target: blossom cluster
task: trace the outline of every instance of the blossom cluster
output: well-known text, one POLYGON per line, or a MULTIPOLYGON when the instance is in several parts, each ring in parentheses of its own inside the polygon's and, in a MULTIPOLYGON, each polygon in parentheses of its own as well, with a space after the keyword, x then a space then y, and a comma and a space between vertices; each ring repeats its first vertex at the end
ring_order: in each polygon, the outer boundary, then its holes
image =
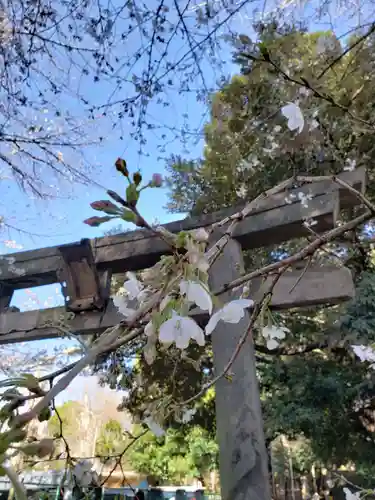
MULTIPOLYGON (((237 324, 244 318, 246 310, 254 306, 254 301, 248 297, 248 287, 244 287, 247 291, 237 298, 223 305, 219 304, 217 299, 210 289, 208 282, 208 272, 210 265, 209 253, 206 249, 210 234, 203 228, 184 233, 177 235, 176 245, 184 250, 181 255, 165 256, 152 268, 136 274, 128 271, 125 281, 113 301, 119 312, 127 319, 134 317, 136 311, 149 301, 160 289, 164 291, 157 305, 145 319, 144 333, 146 341, 144 346, 143 355, 146 363, 152 364, 157 355, 157 346, 161 345, 161 349, 167 349, 172 345, 184 352, 192 341, 203 347, 206 343, 206 338, 214 332, 219 323, 237 324), (209 318, 204 329, 194 320, 193 309, 205 312, 209 318)), ((285 326, 278 327, 271 322, 260 330, 270 350, 275 349, 289 330, 285 326)), ((142 420, 156 436, 162 436, 164 432, 162 419, 156 410, 150 411, 142 420)), ((192 419, 195 412, 194 408, 185 408, 177 419, 185 423, 192 419)))

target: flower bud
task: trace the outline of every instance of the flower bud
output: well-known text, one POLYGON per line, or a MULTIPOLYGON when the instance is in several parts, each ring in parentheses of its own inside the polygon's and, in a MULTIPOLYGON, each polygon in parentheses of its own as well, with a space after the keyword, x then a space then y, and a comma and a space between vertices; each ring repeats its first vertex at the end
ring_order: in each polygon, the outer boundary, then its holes
POLYGON ((163 182, 163 180, 161 174, 155 173, 154 173, 152 177, 151 186, 154 187, 161 187, 163 182))
POLYGON ((209 235, 205 229, 203 228, 198 228, 200 229, 193 230, 192 233, 193 238, 198 242, 205 242, 209 239, 209 235))
POLYGON ((95 216, 82 221, 86 224, 92 227, 97 227, 101 224, 110 220, 111 220, 111 217, 108 216, 104 217, 99 217, 95 216))
POLYGON ((136 186, 138 186, 142 181, 142 176, 140 172, 138 171, 133 174, 133 181, 136 186))
POLYGON ((90 206, 95 210, 102 211, 106 213, 106 214, 113 215, 118 214, 120 210, 115 204, 108 200, 102 200, 98 201, 92 202, 90 206))
POLYGON ((125 160, 121 158, 118 158, 115 163, 115 166, 117 170, 125 176, 127 177, 129 176, 129 172, 127 168, 127 165, 125 160))

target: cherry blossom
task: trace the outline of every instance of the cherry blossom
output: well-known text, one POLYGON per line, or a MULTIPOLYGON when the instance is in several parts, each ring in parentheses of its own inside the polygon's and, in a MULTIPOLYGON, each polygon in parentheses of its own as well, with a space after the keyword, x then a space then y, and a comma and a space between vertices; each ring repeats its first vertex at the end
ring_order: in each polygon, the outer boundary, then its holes
POLYGON ((353 350, 353 351, 356 355, 362 362, 366 362, 375 363, 375 350, 368 346, 360 345, 353 345, 351 346, 353 350))
POLYGON ((151 183, 152 187, 161 187, 163 183, 163 179, 161 175, 162 174, 154 173, 152 177, 152 179, 151 183))
POLYGON ((215 312, 210 319, 206 326, 205 331, 206 335, 210 335, 214 330, 220 320, 229 323, 237 323, 243 318, 245 313, 245 309, 250 307, 255 303, 249 299, 237 299, 227 304, 221 309, 215 312))
POLYGON ((356 167, 356 160, 352 159, 348 159, 346 162, 346 164, 344 166, 344 170, 347 171, 354 171, 356 167))
POLYGON ((86 460, 83 460, 76 464, 73 470, 73 475, 75 479, 79 486, 83 487, 87 487, 91 485, 93 481, 95 473, 92 469, 92 463, 86 460))
POLYGON ((181 419, 182 423, 186 423, 190 422, 193 417, 196 413, 196 409, 194 408, 190 409, 188 409, 183 412, 182 417, 181 419))
POLYGON ((130 300, 136 299, 140 295, 143 288, 143 285, 139 282, 134 274, 130 272, 127 273, 128 280, 124 283, 123 287, 127 294, 130 300))
POLYGON ((239 198, 246 198, 247 194, 247 189, 245 185, 242 185, 238 190, 237 188, 236 193, 239 198))
POLYGON ((134 309, 128 307, 128 298, 122 295, 117 295, 113 297, 113 302, 115 306, 124 317, 128 317, 135 313, 134 309))
POLYGON ((198 228, 200 229, 193 230, 192 233, 191 233, 194 239, 199 242, 204 242, 208 241, 209 237, 209 235, 207 231, 203 228, 198 228))
POLYGON ((306 194, 302 192, 298 192, 297 196, 299 200, 304 208, 308 208, 308 201, 312 200, 312 195, 309 193, 306 194))
POLYGON ((343 488, 343 489, 345 496, 346 500, 359 500, 361 492, 359 491, 354 493, 350 490, 347 488, 343 488))
POLYGON ((150 417, 146 417, 143 421, 144 424, 146 424, 156 437, 161 437, 166 434, 165 433, 164 429, 150 417))
POLYGON ((180 282, 180 291, 181 295, 185 295, 188 301, 196 304, 200 308, 205 311, 208 311, 211 315, 213 306, 211 297, 209 293, 204 285, 200 283, 196 282, 184 280, 180 282))
POLYGON ((162 324, 159 330, 159 338, 160 342, 169 344, 174 342, 179 349, 186 349, 188 346, 191 339, 195 340, 200 346, 205 346, 205 341, 204 334, 202 330, 193 319, 178 315, 174 310, 172 317, 162 324))
POLYGON ((276 349, 279 345, 278 340, 284 339, 286 335, 291 330, 283 326, 269 325, 262 328, 261 335, 266 339, 267 343, 267 348, 270 350, 276 349))
POLYGON ((156 349, 157 335, 153 325, 151 321, 146 325, 144 331, 147 337, 147 342, 145 346, 143 351, 144 357, 147 363, 147 364, 151 365, 155 359, 156 355, 156 349))
POLYGON ((304 119, 301 110, 297 104, 293 103, 289 103, 282 107, 281 112, 283 116, 287 118, 288 122, 288 127, 291 131, 298 130, 299 133, 301 133, 304 127, 304 119))
POLYGON ((209 268, 209 263, 207 259, 201 249, 198 243, 189 238, 185 246, 187 251, 187 257, 190 264, 202 272, 207 272, 209 268))
POLYGON ((307 218, 303 221, 302 225, 309 229, 318 223, 315 219, 311 218, 307 218))

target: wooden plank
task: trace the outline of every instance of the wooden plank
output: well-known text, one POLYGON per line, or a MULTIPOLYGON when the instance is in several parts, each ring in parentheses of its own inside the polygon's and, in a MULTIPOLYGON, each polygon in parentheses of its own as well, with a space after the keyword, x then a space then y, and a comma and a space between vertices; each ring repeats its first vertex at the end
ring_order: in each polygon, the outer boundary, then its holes
MULTIPOLYGON (((355 295, 355 288, 351 271, 347 268, 343 267, 337 268, 328 266, 323 268, 310 268, 306 271, 302 270, 293 270, 285 272, 274 288, 274 293, 271 302, 271 307, 275 309, 283 310, 292 308, 313 306, 321 304, 328 304, 332 305, 342 303, 352 299, 355 295)), ((252 280, 250 284, 250 295, 255 302, 260 299, 262 295, 262 290, 267 289, 270 285, 271 281, 271 277, 266 280, 258 279, 252 280)))
MULTIPOLYGON (((332 228, 338 215, 339 203, 338 192, 317 197, 310 201, 307 209, 299 203, 289 204, 254 214, 239 223, 233 236, 245 248, 254 248, 280 242, 288 239, 308 235, 301 222, 305 217, 314 217, 318 224, 314 228, 318 233, 332 228)), ((171 251, 164 241, 146 231, 134 231, 122 235, 100 238, 92 241, 94 258, 99 271, 109 269, 114 273, 145 268, 154 265, 162 255, 171 251)), ((16 289, 59 282, 58 277, 62 263, 61 257, 57 247, 17 253, 12 255, 16 260, 14 266, 25 271, 22 276, 16 276, 6 267, 0 269, 3 283, 7 283, 16 289)), ((221 220, 223 216, 212 215, 197 219, 188 219, 164 225, 174 232, 210 225, 216 220, 221 220)), ((232 208, 227 215, 235 212, 232 208)))
POLYGON ((107 308, 105 312, 93 311, 78 314, 73 317, 68 315, 64 307, 60 307, 41 310, 14 313, 10 312, 0 314, 0 345, 3 344, 64 337, 64 330, 69 330, 76 334, 89 335, 95 333, 100 333, 110 326, 117 324, 124 318, 119 314, 112 301, 109 301, 107 308), (61 325, 63 329, 58 327, 53 325, 61 325))
MULTIPOLYGON (((327 268, 310 269, 303 274, 303 270, 287 272, 281 277, 274 290, 271 307, 279 310, 289 309, 295 307, 305 307, 323 303, 328 304, 336 304, 349 300, 354 296, 355 290, 350 271, 346 268, 327 268)), ((0 344, 38 340, 62 337, 62 331, 52 325, 61 323, 66 316, 65 308, 60 307, 27 312, 9 312, 0 314, 0 344)), ((65 321, 67 326, 72 332, 87 335, 95 333, 102 333, 105 329, 119 323, 123 318, 110 300, 105 312, 98 312, 94 311, 76 315, 73 319, 65 321)), ((250 282, 250 296, 255 300, 259 298, 261 281, 257 279, 250 282), (251 290, 255 290, 252 297, 251 290)), ((197 309, 191 313, 201 324, 205 324, 208 316, 197 309)))
MULTIPOLYGON (((222 500, 267 500, 271 499, 268 469, 268 458, 265 443, 259 389, 255 366, 255 355, 252 336, 249 335, 230 369, 231 379, 221 377, 215 385, 216 416, 217 432, 219 446, 220 480, 222 500)), ((211 336, 213 349, 215 375, 219 375, 225 369, 249 323, 249 314, 247 311, 241 321, 236 324, 219 322, 211 336)), ((222 287, 226 283, 239 277, 244 268, 241 247, 237 242, 232 240, 226 246, 224 250, 210 270, 210 282, 213 289, 222 287)), ((238 293, 228 292, 222 298, 225 303, 238 297, 238 293)))

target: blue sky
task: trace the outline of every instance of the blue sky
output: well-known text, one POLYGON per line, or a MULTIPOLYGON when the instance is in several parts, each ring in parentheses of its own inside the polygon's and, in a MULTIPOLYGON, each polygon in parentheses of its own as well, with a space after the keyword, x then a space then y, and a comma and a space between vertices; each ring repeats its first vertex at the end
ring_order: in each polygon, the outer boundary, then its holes
MULTIPOLYGON (((166 95, 170 106, 165 106, 152 102, 148 109, 148 120, 161 128, 147 132, 146 157, 138 154, 139 146, 137 140, 131 138, 132 127, 129 119, 125 118, 120 124, 116 122, 115 107, 110 107, 105 118, 99 111, 96 118, 88 124, 90 140, 103 136, 103 141, 99 144, 88 145, 84 150, 85 160, 66 151, 62 151, 67 161, 83 162, 88 175, 95 181, 95 185, 86 186, 59 181, 48 171, 42 172, 44 182, 57 197, 48 201, 37 200, 25 195, 11 177, 1 180, 0 214, 5 215, 12 228, 0 233, 0 254, 13 252, 10 241, 26 250, 61 244, 77 240, 102 236, 104 231, 111 228, 115 223, 93 228, 83 224, 83 220, 95 214, 89 205, 93 201, 107 198, 104 190, 109 189, 122 193, 126 186, 125 181, 116 171, 113 165, 118 155, 125 158, 131 171, 140 169, 145 180, 149 179, 155 171, 165 175, 165 157, 172 153, 194 158, 201 155, 203 143, 191 140, 186 145, 179 139, 173 139, 173 129, 180 129, 187 126, 192 130, 198 129, 208 118, 207 108, 190 93, 181 95, 171 88, 166 95), (165 151, 160 151, 160 145, 165 145, 165 151)), ((12 302, 23 310, 53 306, 63 304, 58 284, 29 291, 17 291, 12 302)), ((166 189, 152 189, 145 192, 139 203, 139 209, 143 216, 151 222, 156 218, 163 222, 179 219, 184 215, 171 215, 164 209, 168 199, 166 189)), ((54 112, 57 106, 65 112, 83 119, 85 110, 72 96, 66 95, 51 101, 51 105, 31 110, 29 116, 38 124, 43 123, 55 126, 57 121, 54 112)), ((104 96, 111 94, 112 88, 106 81, 94 84, 91 79, 82 80, 79 70, 71 70, 70 83, 74 88, 79 79, 79 90, 90 101, 96 104, 105 102, 104 96)), ((244 14, 236 18, 232 27, 251 36, 250 21, 244 14)), ((214 86, 217 76, 212 68, 202 60, 205 76, 210 86, 214 86)), ((33 346, 27 345, 22 349, 45 348, 51 351, 57 344, 56 340, 45 342, 35 342, 33 346)), ((227 62, 225 70, 226 74, 234 74, 237 70, 231 62, 231 55, 229 49, 221 55, 227 62)), ((73 383, 67 397, 81 397, 82 382, 73 383)), ((177 39, 172 49, 177 59, 186 48, 186 43, 177 39)), ((312 16, 314 11, 313 7, 301 8, 304 18, 312 16)), ((339 34, 344 33, 352 24, 346 21, 340 26, 339 34)), ((311 29, 328 29, 330 25, 313 23, 311 29)), ((120 92, 122 97, 134 87, 130 84, 120 92)), ((128 40, 128 51, 137 40, 128 40)), ((5 170, 0 176, 9 175, 5 170)), ((268 2, 268 9, 273 8, 268 2)), ((191 86, 198 87, 198 82, 191 86)), ((131 226, 124 223, 124 228, 131 226)))

